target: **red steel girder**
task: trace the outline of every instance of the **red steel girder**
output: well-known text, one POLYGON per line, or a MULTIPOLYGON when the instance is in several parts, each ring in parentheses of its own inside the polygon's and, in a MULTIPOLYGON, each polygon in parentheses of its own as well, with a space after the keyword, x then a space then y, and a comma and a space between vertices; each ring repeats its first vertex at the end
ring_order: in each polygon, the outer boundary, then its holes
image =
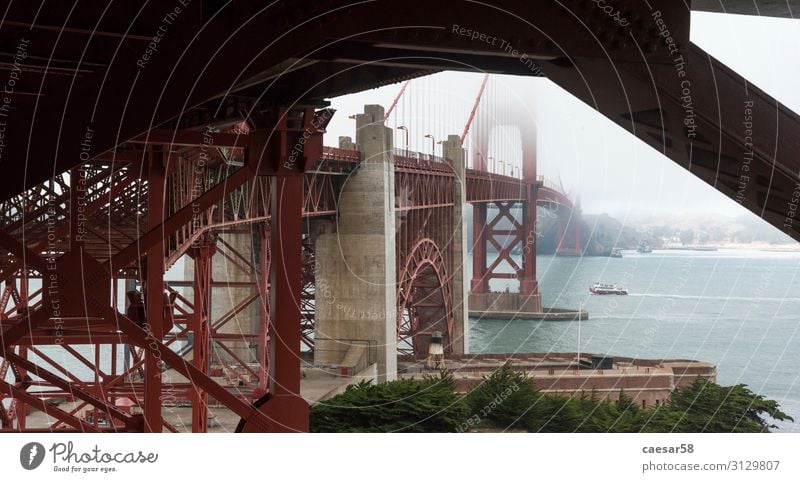
MULTIPOLYGON (((273 339, 272 359, 270 365, 271 376, 269 392, 260 402, 258 410, 271 420, 276 431, 285 432, 308 431, 309 406, 300 395, 300 332, 302 249, 302 223, 303 179, 301 175, 276 177, 272 180, 274 184, 272 190, 271 259, 280 261, 270 263, 271 335, 273 339)), ((236 431, 245 432, 258 430, 249 417, 244 417, 236 431)))

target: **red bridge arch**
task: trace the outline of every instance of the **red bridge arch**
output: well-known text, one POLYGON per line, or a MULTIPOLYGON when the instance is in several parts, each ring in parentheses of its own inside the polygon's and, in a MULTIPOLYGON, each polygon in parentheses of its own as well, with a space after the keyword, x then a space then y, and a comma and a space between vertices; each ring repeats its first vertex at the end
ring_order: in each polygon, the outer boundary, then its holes
POLYGON ((398 273, 397 310, 398 355, 426 356, 428 338, 433 331, 441 331, 444 337, 445 351, 450 352, 453 332, 454 315, 452 309, 452 286, 443 254, 437 244, 431 238, 423 238, 416 243, 404 261, 402 271, 398 273))

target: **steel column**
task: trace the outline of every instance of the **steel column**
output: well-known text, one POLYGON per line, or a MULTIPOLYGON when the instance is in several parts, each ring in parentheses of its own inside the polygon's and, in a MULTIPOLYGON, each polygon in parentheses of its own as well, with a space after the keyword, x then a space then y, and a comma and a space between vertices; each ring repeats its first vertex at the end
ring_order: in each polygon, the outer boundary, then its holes
POLYGON ((258 334, 258 357, 260 368, 259 384, 256 391, 256 396, 262 396, 269 392, 270 372, 270 354, 273 350, 273 345, 270 334, 270 295, 269 282, 271 266, 271 252, 270 248, 271 234, 267 226, 263 224, 258 227, 260 246, 258 265, 259 272, 257 278, 259 294, 259 310, 260 320, 258 334))
MULTIPOLYGON (((160 342, 163 338, 165 330, 164 309, 164 237, 162 232, 147 250, 145 288, 146 318, 146 328, 149 337, 160 342)), ((162 432, 161 396, 162 384, 161 360, 156 350, 147 350, 145 356, 145 384, 144 405, 145 431, 158 433, 162 432)), ((165 196, 165 175, 161 151, 151 150, 148 177, 148 231, 161 228, 164 218, 165 196)))
MULTIPOLYGON (((194 260, 194 292, 193 303, 194 311, 192 320, 193 330, 193 336, 192 363, 206 374, 209 367, 209 330, 211 295, 212 277, 212 259, 215 249, 215 243, 212 235, 206 235, 193 250, 194 260)), ((192 403, 192 432, 208 432, 208 394, 201 386, 194 386, 190 394, 190 399, 192 403)))
POLYGON ((523 216, 522 229, 523 242, 522 251, 522 272, 519 280, 520 284, 520 293, 524 295, 532 295, 538 293, 538 282, 536 276, 536 244, 537 240, 536 225, 536 221, 537 211, 536 207, 537 187, 535 183, 528 184, 527 198, 522 207, 522 218, 523 216))
POLYGON ((488 280, 486 277, 487 259, 487 207, 486 203, 474 204, 473 211, 473 270, 471 284, 471 292, 476 293, 485 293, 489 291, 488 280))
POLYGON ((274 421, 279 431, 309 431, 308 406, 300 395, 300 344, 301 340, 300 323, 301 309, 302 231, 303 177, 299 175, 273 176, 272 201, 271 258, 275 260, 271 265, 270 287, 272 327, 271 331, 274 341, 271 368, 272 376, 270 387, 273 397, 267 404, 265 413, 274 421))

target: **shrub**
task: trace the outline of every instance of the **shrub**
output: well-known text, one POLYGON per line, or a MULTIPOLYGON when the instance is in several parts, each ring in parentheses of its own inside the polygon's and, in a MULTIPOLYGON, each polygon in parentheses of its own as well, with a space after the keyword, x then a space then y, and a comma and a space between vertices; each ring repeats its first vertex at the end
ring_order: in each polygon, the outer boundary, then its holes
POLYGON ((514 369, 510 363, 506 363, 489 376, 485 376, 479 385, 472 389, 466 397, 467 403, 470 409, 472 419, 480 422, 480 425, 507 428, 520 428, 527 429, 531 418, 539 413, 532 412, 541 396, 532 379, 522 372, 514 369))
POLYGON ((745 385, 740 384, 728 387, 718 385, 706 379, 698 378, 692 384, 673 392, 668 403, 653 413, 653 417, 644 428, 645 431, 654 432, 767 432, 776 426, 767 421, 766 416, 782 421, 794 420, 779 409, 779 404, 754 393, 745 385))
POLYGON ((364 381, 348 387, 343 393, 314 405, 311 410, 311 432, 455 432, 467 415, 468 410, 462 396, 455 392, 455 382, 451 374, 444 373, 435 377, 426 377, 421 380, 405 379, 375 385, 364 381))
POLYGON ((602 399, 594 392, 571 396, 541 393, 536 387, 532 378, 507 363, 486 378, 465 397, 456 393, 453 375, 446 373, 420 380, 406 379, 375 385, 365 382, 348 387, 344 393, 314 406, 311 412, 311 427, 314 432, 439 432, 465 431, 480 427, 495 429, 511 429, 541 432, 765 432, 774 427, 767 417, 783 421, 793 419, 780 410, 777 402, 756 394, 743 385, 724 387, 703 379, 697 379, 691 385, 674 391, 669 401, 660 407, 643 409, 622 391, 617 401, 602 399))

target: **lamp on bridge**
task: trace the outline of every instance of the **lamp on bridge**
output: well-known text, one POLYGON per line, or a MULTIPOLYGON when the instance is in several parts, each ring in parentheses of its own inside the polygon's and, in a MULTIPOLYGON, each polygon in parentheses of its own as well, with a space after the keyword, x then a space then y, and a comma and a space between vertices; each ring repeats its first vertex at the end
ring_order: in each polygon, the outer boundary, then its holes
POLYGON ((489 162, 487 166, 486 167, 490 172, 494 172, 495 170, 495 160, 493 156, 489 156, 487 159, 489 162))
POLYGON ((425 134, 423 138, 427 138, 431 139, 431 159, 432 161, 435 156, 435 143, 436 145, 435 137, 431 134, 425 134))
POLYGON ((408 157, 409 134, 408 128, 405 126, 398 126, 396 130, 400 130, 404 131, 405 135, 405 157, 408 157))

